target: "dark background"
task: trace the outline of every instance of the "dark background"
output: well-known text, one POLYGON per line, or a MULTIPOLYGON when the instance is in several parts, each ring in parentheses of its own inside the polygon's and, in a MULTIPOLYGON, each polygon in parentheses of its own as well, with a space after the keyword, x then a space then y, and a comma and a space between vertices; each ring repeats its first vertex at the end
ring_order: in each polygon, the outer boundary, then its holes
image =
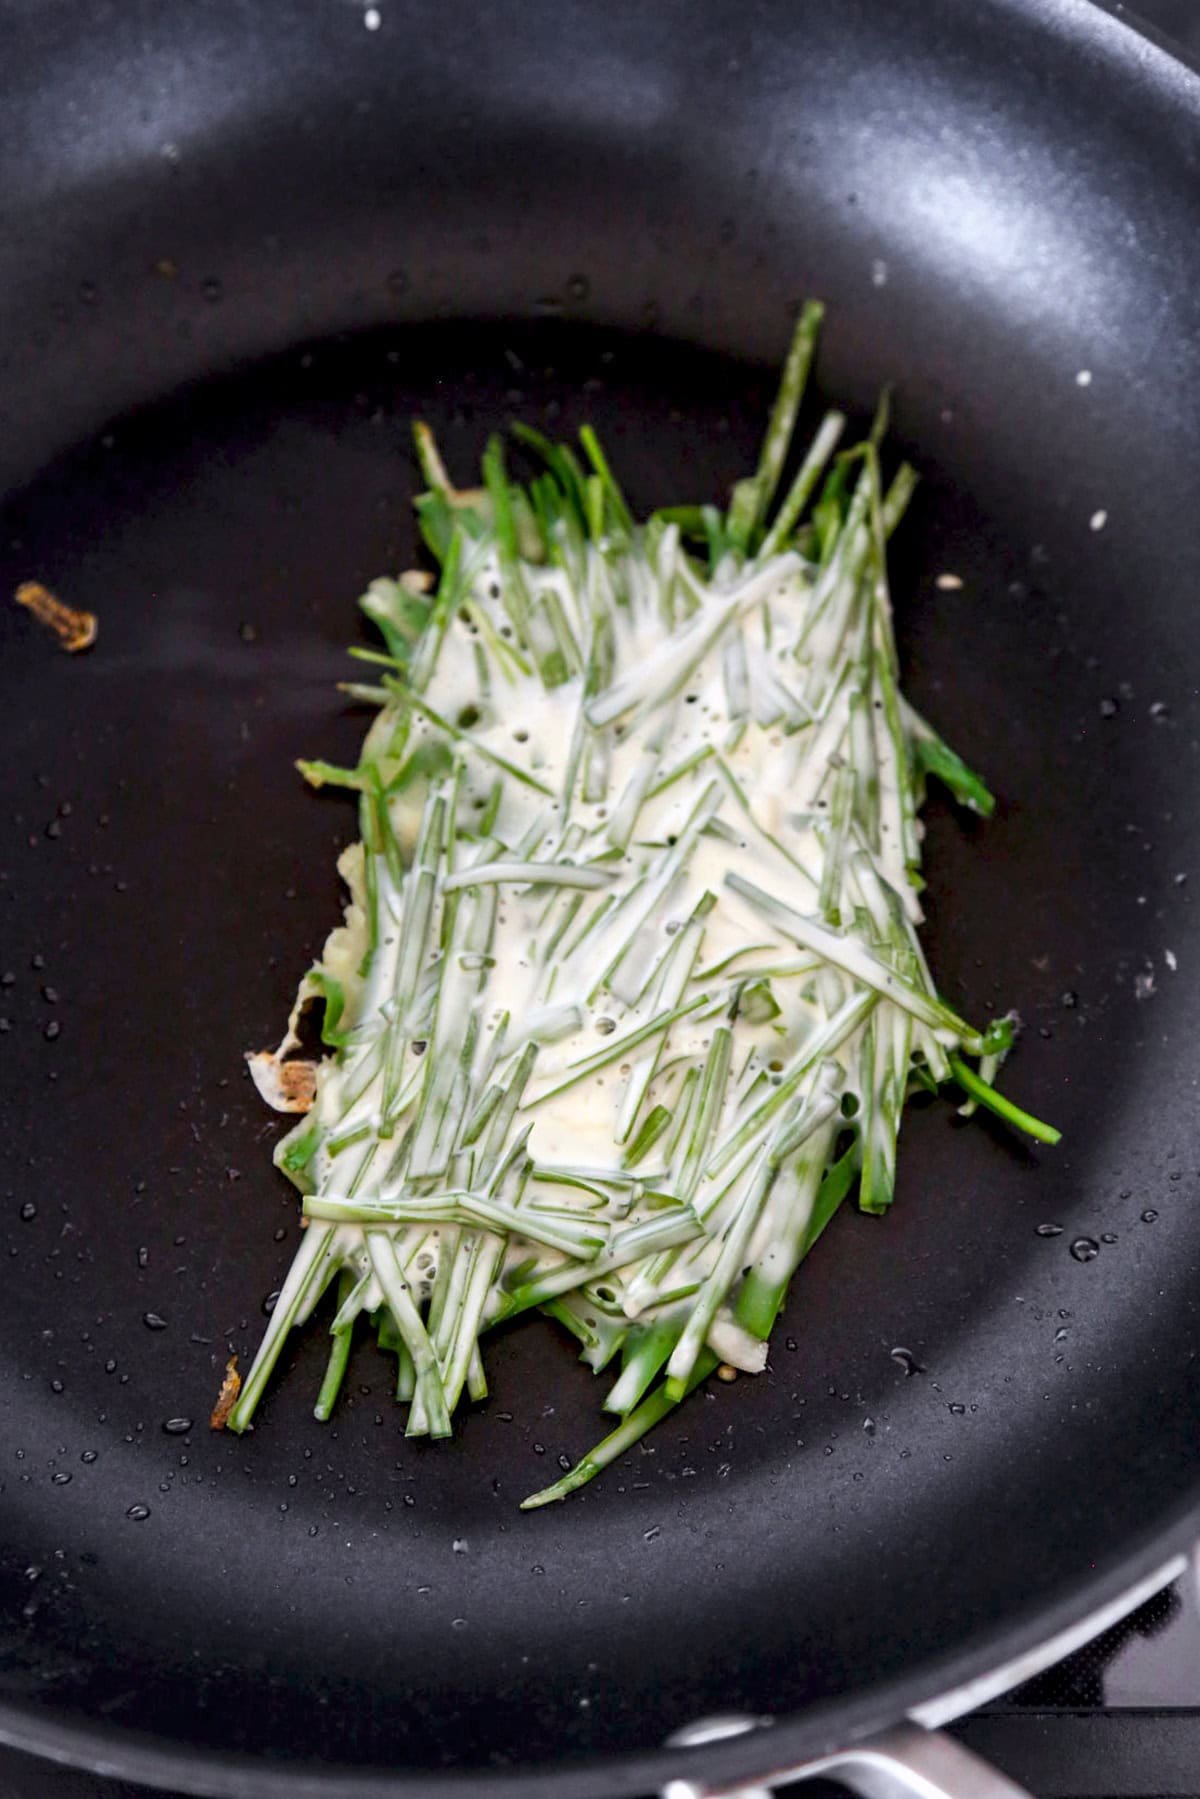
MULTIPOLYGON (((1111 1784, 1098 1786, 1091 1783, 1100 1770, 1085 1767, 1085 1750, 1077 1743, 1056 1758, 1061 1767, 1058 1773, 1052 1735, 1055 1720, 1049 1718, 1024 1750, 1016 1738, 1001 1740, 967 1727, 965 1734, 998 1756, 1008 1755, 1008 1769, 1015 1777, 1038 1781, 1039 1799, 1087 1791, 1127 1795, 1155 1792, 1180 1796, 1200 1789, 1196 1752, 1200 1745, 1189 1740, 1175 1752, 1165 1748, 1166 1734, 1152 1730, 1141 1740, 1134 1766, 1117 1767, 1119 1757, 1114 1747, 1106 1756, 1111 1784), (1159 1766, 1152 1776, 1149 1765, 1163 1754, 1175 1757, 1175 1767, 1159 1766), (1137 1765, 1146 1765, 1146 1786, 1138 1784, 1137 1765)), ((13 1753, 0 1752, 0 1799, 120 1799, 140 1799, 149 1790, 103 1780, 85 1773, 53 1769, 13 1753)), ((1200 3, 1196 0, 1143 0, 1137 14, 1200 55, 1200 3)))

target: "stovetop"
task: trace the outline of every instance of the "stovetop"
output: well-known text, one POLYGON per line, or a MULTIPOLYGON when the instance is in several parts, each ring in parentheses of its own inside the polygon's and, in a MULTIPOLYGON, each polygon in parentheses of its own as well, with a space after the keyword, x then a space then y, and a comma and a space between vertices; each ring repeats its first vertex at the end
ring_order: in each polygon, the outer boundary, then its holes
POLYGON ((1200 1596, 1191 1575, 1152 1598, 1124 1620, 1041 1675, 949 1727, 961 1741, 1040 1799, 1197 1799, 1200 1794, 1200 1596))
MULTIPOLYGON (((1190 1575, 1144 1603, 1129 1617, 1047 1671, 948 1727, 952 1734, 1039 1799, 1200 1799, 1200 1595, 1190 1575)), ((59 1769, 15 1752, 0 1749, 0 1799, 183 1799, 77 1770, 59 1769)), ((1141 0, 1129 7, 1107 0, 1113 13, 1137 15, 1200 57, 1200 0, 1141 0)), ((822 1782, 791 1790, 810 1799, 824 1799, 841 1791, 822 1782)))

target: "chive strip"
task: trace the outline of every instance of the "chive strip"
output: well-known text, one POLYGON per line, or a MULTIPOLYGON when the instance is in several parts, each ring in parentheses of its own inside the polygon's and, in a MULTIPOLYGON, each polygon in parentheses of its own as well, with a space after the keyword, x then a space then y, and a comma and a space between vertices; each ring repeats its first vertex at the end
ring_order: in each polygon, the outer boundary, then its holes
POLYGON ((946 1032, 972 1052, 981 1042, 979 1035, 947 1006, 934 1000, 890 969, 854 938, 832 932, 814 920, 804 916, 733 871, 725 876, 725 883, 796 942, 908 1010, 914 1017, 935 1031, 946 1032))
MULTIPOLYGON (((585 1484, 626 1453, 673 1409, 683 1395, 672 1395, 664 1383, 630 1413, 622 1423, 558 1481, 521 1501, 521 1510, 533 1510, 562 1499, 585 1484)), ((711 1373, 718 1363, 717 1356, 706 1350, 696 1359, 684 1391, 690 1392, 711 1373)))
POLYGON ((610 884, 613 875, 602 869, 554 863, 520 862, 498 862, 463 869, 442 879, 442 892, 447 893, 468 887, 517 883, 597 890, 610 884))
POLYGON ((959 1057, 951 1055, 949 1059, 955 1080, 969 1096, 1009 1124, 1048 1145, 1054 1145, 1061 1141, 1061 1131, 1029 1114, 999 1093, 970 1069, 959 1057))

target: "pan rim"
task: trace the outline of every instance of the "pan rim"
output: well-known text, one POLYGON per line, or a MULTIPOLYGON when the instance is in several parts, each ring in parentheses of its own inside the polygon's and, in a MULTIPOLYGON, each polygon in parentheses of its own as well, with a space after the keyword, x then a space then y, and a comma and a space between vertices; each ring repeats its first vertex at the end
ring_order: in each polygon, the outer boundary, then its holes
MULTIPOLYGON (((390 1772, 377 1768, 335 1770, 226 1752, 123 1728, 58 1717, 34 1704, 0 1698, 0 1744, 36 1758, 101 1776, 213 1799, 413 1799, 432 1792, 445 1799, 487 1794, 497 1799, 615 1799, 658 1790, 669 1780, 697 1775, 697 1751, 666 1748, 575 1763, 550 1762, 537 1771, 390 1772)), ((1200 1468, 1196 1494, 1147 1526, 1121 1556, 1066 1584, 1058 1597, 1014 1607, 1000 1628, 984 1626, 971 1639, 862 1693, 829 1700, 773 1721, 770 1728, 704 1747, 704 1779, 722 1785, 750 1782, 790 1763, 849 1746, 1038 1649, 1128 1593, 1174 1557, 1193 1554, 1200 1539, 1200 1468)), ((1059 29, 1118 61, 1131 34, 1154 53, 1143 76, 1165 91, 1184 76, 1192 103, 1200 111, 1200 62, 1116 0, 993 0, 1042 29, 1059 29)))
POLYGON ((1200 1498, 1178 1506, 1166 1521, 1146 1528, 1128 1554, 1055 1600, 1013 1613, 1001 1631, 983 1629, 972 1642, 923 1663, 920 1669, 875 1685, 868 1693, 821 1702, 805 1712, 781 1717, 766 1728, 706 1745, 702 1751, 671 1748, 505 1773, 487 1770, 390 1772, 377 1768, 331 1770, 170 1742, 124 1729, 42 1717, 35 1708, 0 1700, 0 1745, 99 1776, 207 1799, 416 1799, 435 1793, 439 1799, 628 1799, 662 1790, 669 1781, 696 1777, 701 1752, 705 1782, 734 1786, 767 1778, 780 1769, 847 1748, 1027 1656, 1112 1605, 1174 1559, 1193 1556, 1200 1541, 1200 1498))

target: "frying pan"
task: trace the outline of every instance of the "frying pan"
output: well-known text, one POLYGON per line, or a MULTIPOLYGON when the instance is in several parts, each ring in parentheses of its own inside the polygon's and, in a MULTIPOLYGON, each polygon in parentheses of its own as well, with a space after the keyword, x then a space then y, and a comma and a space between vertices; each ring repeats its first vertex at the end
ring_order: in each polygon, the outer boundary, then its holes
POLYGON ((36 578, 101 619, 96 648, 68 658, 16 607, 0 610, 3 748, 0 1423, 0 1737, 66 1759, 204 1794, 637 1794, 698 1770, 671 1734, 714 1712, 775 1721, 703 1750, 704 1779, 728 1784, 856 1740, 1067 1630, 1167 1564, 1200 1530, 1197 1087, 1200 569, 1194 498, 1200 451, 1200 85, 1183 66, 1083 0, 777 0, 603 5, 193 0, 4 0, 0 295, 2 586, 36 578), (693 1398, 637 1453, 566 1505, 522 1516, 516 1502, 599 1434, 594 1384, 549 1323, 503 1334, 490 1348, 491 1396, 444 1446, 406 1443, 384 1369, 363 1347, 332 1425, 312 1421, 320 1329, 297 1341, 246 1439, 204 1427, 227 1352, 250 1353, 298 1232, 241 1055, 275 1039, 295 981, 335 914, 334 850, 354 833, 353 813, 291 775, 296 754, 349 755, 363 726, 334 693, 363 581, 413 559, 407 420, 427 416, 465 479, 490 429, 517 413, 565 432, 592 418, 637 504, 720 498, 748 462, 797 300, 827 300, 818 395, 866 412, 892 380, 899 444, 925 476, 896 567, 901 650, 914 698, 1003 796, 986 826, 929 805, 929 954, 948 1000, 973 1015, 1015 1004, 1026 1025, 1007 1085, 1066 1134, 1051 1154, 937 1104, 905 1123, 898 1200, 887 1221, 841 1216, 797 1281, 765 1377, 693 1398))

